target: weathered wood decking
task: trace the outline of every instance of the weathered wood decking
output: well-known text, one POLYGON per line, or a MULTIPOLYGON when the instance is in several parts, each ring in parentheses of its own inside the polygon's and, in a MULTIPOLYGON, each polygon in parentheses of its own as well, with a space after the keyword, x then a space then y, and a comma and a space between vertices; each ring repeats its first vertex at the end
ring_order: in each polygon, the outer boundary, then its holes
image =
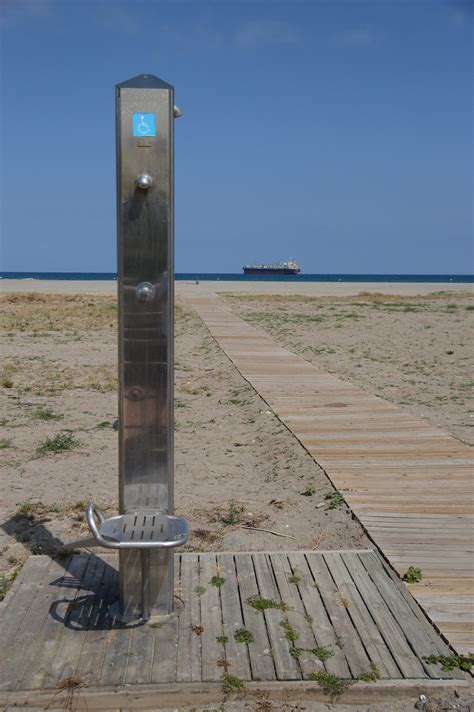
MULTIPOLYGON (((76 555, 62 565, 46 556, 30 556, 4 603, 0 604, 0 638, 4 653, 0 667, 0 705, 44 700, 48 690, 51 697, 58 684, 74 674, 84 681, 86 691, 131 686, 138 700, 141 685, 176 685, 175 689, 213 682, 219 699, 225 660, 230 663, 229 672, 248 682, 308 681, 318 669, 353 680, 376 667, 382 681, 411 680, 420 682, 441 679, 461 682, 469 676, 459 671, 443 672, 438 665, 427 664, 422 658, 431 654, 448 654, 450 650, 378 554, 368 550, 356 552, 235 553, 176 553, 176 595, 185 603, 181 613, 157 627, 148 624, 126 629, 107 616, 107 606, 117 593, 116 555, 76 555), (287 605, 287 610, 271 608, 259 613, 247 601, 253 596, 262 596, 287 605), (238 642, 234 635, 239 628, 251 633, 253 642, 238 642), (318 657, 317 647, 326 649, 328 656, 324 663, 318 657), (216 574, 223 580, 221 587, 210 584, 216 574)), ((315 695, 321 692, 314 682, 315 695)))
POLYGON ((336 488, 340 490, 369 535, 397 571, 402 574, 412 565, 423 569, 422 583, 410 586, 410 590, 429 616, 458 652, 474 651, 474 612, 473 461, 471 448, 430 424, 403 411, 400 407, 368 393, 351 383, 319 370, 298 356, 279 346, 266 334, 250 325, 220 305, 211 297, 192 297, 189 302, 204 321, 215 339, 237 368, 324 469, 336 488))

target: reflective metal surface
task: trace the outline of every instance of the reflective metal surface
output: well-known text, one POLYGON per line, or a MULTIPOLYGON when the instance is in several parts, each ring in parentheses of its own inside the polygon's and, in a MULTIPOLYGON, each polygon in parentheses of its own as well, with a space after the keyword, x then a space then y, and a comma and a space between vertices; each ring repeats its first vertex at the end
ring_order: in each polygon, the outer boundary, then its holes
POLYGON ((145 175, 140 175, 137 179, 137 185, 140 189, 145 190, 147 190, 151 188, 153 184, 153 179, 150 175, 144 174, 145 175))
MULTIPOLYGON (((142 75, 116 86, 117 157, 118 288, 119 306, 119 484, 120 513, 125 514, 144 507, 166 513, 173 514, 173 303, 173 122, 174 114, 173 87, 151 75, 142 75), (156 130, 153 134, 150 118, 156 116, 156 130), (138 134, 133 132, 138 117, 138 134), (150 129, 150 136, 138 135, 150 129)), ((151 615, 171 613, 173 602, 173 554, 166 550, 151 550, 148 578, 145 582, 151 615)), ((141 571, 140 554, 136 549, 120 550, 120 591, 122 615, 140 614, 141 588, 141 571)))

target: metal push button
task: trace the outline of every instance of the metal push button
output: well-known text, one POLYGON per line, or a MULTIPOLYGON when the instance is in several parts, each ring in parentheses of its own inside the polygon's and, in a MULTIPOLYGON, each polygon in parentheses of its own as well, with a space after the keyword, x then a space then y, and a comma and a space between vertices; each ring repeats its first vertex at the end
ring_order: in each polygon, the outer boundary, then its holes
POLYGON ((153 180, 151 176, 147 174, 141 174, 137 179, 137 187, 143 190, 148 190, 152 187, 153 183, 153 180))
POLYGON ((137 298, 140 303, 148 302, 154 299, 155 293, 155 287, 151 283, 147 282, 142 282, 136 286, 136 292, 137 298))

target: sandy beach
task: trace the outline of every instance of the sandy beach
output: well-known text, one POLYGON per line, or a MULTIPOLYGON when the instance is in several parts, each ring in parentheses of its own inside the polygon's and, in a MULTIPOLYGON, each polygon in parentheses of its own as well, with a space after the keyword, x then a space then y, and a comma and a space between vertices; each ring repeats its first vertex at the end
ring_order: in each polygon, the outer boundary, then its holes
MULTIPOLYGON (((473 408, 468 399, 473 385, 469 372, 472 355, 473 294, 465 284, 327 284, 176 283, 175 410, 176 512, 189 518, 191 533, 188 551, 213 551, 362 549, 372 544, 344 501, 333 497, 336 493, 327 476, 228 360, 188 302, 189 295, 214 293, 220 304, 271 335, 275 341, 307 360, 421 416, 462 440, 473 442, 473 408)), ((29 554, 46 553, 61 556, 63 544, 88 533, 83 512, 89 498, 109 513, 117 512, 117 435, 112 426, 117 416, 116 282, 40 282, 2 282, 2 363, 0 371, 2 475, 3 486, 0 507, 0 576, 5 583, 12 580, 29 554)), ((394 703, 390 709, 403 711, 405 703, 394 703)), ((316 703, 304 707, 312 710, 327 709, 316 703)))
MULTIPOLYGON (((296 282, 226 281, 197 281, 177 280, 175 284, 176 296, 183 296, 200 294, 241 293, 272 295, 332 296, 356 295, 364 291, 396 295, 425 295, 440 291, 449 292, 463 292, 472 289, 472 285, 452 282, 444 283, 352 282, 296 282)), ((116 293, 117 285, 116 281, 56 280, 41 280, 29 279, 17 280, 5 279, 0 281, 0 292, 33 292, 55 294, 105 294, 112 295, 116 293)))
MULTIPOLYGON (((52 552, 86 531, 82 510, 90 497, 109 512, 117 509, 117 436, 111 425, 117 416, 115 283, 74 283, 34 282, 35 291, 26 291, 7 285, 1 298, 3 311, 1 388, 2 408, 1 432, 3 481, 1 509, 0 570, 11 574, 30 552, 52 552), (64 451, 55 453, 46 443, 65 436, 64 451)), ((367 546, 367 537, 344 504, 330 509, 327 497, 334 491, 323 471, 235 369, 185 300, 191 290, 217 289, 215 283, 195 285, 178 282, 176 320, 176 510, 191 520, 190 550, 221 550, 355 548, 367 546), (285 536, 253 530, 269 529, 285 536)), ((290 284, 287 289, 301 288, 303 294, 281 295, 282 284, 271 294, 257 294, 266 284, 229 283, 219 298, 231 310, 270 333, 276 341, 327 370, 354 381, 371 392, 398 403, 462 439, 472 441, 472 415, 469 411, 469 324, 472 320, 473 298, 463 285, 384 285, 290 284)))

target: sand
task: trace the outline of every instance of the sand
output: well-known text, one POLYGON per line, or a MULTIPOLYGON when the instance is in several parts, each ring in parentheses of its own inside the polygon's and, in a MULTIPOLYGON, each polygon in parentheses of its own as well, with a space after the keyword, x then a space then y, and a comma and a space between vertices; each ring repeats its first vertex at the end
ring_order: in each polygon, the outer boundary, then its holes
MULTIPOLYGON (((272 335, 276 341, 309 360, 443 427, 455 436, 472 442, 472 421, 467 398, 470 382, 468 366, 471 355, 472 299, 464 285, 317 284, 196 283, 177 283, 175 423, 176 477, 176 512, 189 517, 191 534, 188 550, 271 550, 365 548, 371 544, 345 504, 331 510, 327 496, 334 491, 325 474, 240 375, 213 340, 203 323, 184 301, 191 293, 219 293, 223 304, 272 335), (382 293, 387 296, 355 296, 362 292, 382 293), (281 536, 245 527, 277 531, 281 536)), ((29 553, 60 553, 63 543, 86 534, 83 510, 89 497, 111 514, 117 510, 117 435, 111 426, 117 415, 115 282, 3 282, 1 347, 4 358, 0 373, 0 431, 2 491, 0 505, 0 574, 12 579, 29 553), (44 453, 45 440, 62 434, 70 447, 61 453, 44 453)), ((224 707, 230 710, 330 710, 330 705, 309 702, 267 705, 264 699, 260 703, 238 702, 224 707)), ((358 710, 413 709, 414 700, 383 705, 361 706, 358 710)), ((467 709, 463 702, 451 696, 431 709, 467 709)))
MULTIPOLYGON (((314 282, 308 283, 295 281, 289 282, 227 281, 197 281, 178 280, 175 287, 177 296, 183 296, 201 294, 218 294, 224 292, 278 295, 328 296, 356 295, 363 291, 378 292, 386 294, 409 295, 423 295, 441 291, 455 292, 472 290, 472 285, 461 283, 401 283, 389 282, 385 283, 375 282, 314 282)), ((78 280, 64 281, 36 280, 32 279, 14 280, 5 279, 0 281, 0 292, 28 292, 74 294, 115 294, 117 286, 116 281, 84 281, 78 280)))

